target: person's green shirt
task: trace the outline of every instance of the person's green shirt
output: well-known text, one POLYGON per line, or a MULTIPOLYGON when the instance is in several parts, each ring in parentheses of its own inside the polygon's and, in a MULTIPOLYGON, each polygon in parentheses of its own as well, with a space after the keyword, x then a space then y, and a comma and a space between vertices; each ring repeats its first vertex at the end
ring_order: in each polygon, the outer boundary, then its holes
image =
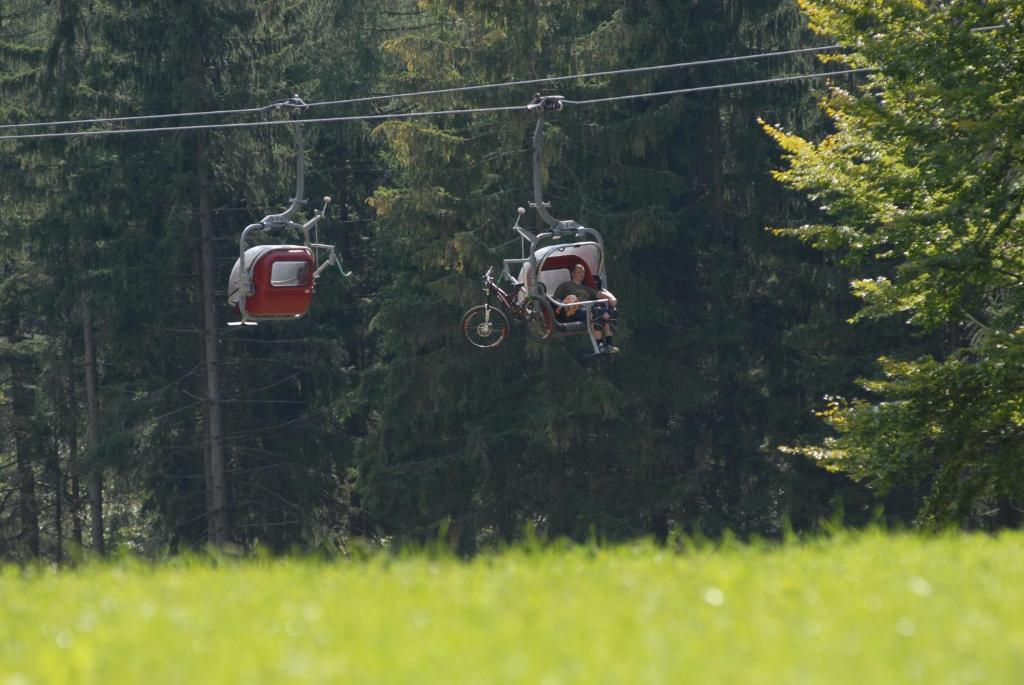
POLYGON ((562 283, 556 288, 553 297, 558 300, 563 301, 566 296, 571 294, 576 296, 581 301, 589 301, 601 299, 601 293, 597 290, 581 284, 578 284, 571 280, 562 283))

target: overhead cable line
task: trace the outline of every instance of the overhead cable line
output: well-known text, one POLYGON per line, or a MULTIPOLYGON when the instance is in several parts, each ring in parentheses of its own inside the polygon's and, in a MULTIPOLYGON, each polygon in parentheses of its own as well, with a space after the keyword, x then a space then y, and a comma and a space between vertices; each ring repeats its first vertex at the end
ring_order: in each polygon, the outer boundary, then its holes
POLYGON ((177 118, 181 118, 253 113, 261 112, 277 108, 279 104, 274 104, 258 107, 169 114, 142 115, 85 119, 58 121, 5 124, 0 125, 0 130, 6 130, 18 128, 33 128, 53 126, 63 126, 106 123, 122 123, 136 121, 177 118))
POLYGON ((308 103, 311 107, 391 100, 400 98, 449 94, 527 85, 533 85, 591 78, 640 73, 755 60, 765 58, 839 49, 842 45, 830 45, 764 53, 642 67, 630 68, 542 78, 510 81, 488 84, 466 86, 420 91, 389 95, 371 96, 351 99, 308 103))
MULTIPOLYGON (((372 96, 310 103, 305 103, 309 108, 386 101, 399 99, 478 91, 518 86, 560 82, 564 81, 667 70, 746 61, 838 49, 840 45, 821 46, 677 63, 523 80, 372 96)), ((107 123, 124 123, 134 121, 256 113, 280 107, 280 102, 261 107, 166 114, 115 117, 43 122, 0 124, 0 130, 107 123)))
POLYGON ((875 70, 871 68, 859 68, 809 75, 800 75, 785 77, 778 77, 767 79, 704 86, 642 94, 635 94, 580 100, 574 100, 566 99, 562 101, 566 104, 577 105, 587 105, 649 98, 654 97, 703 92, 715 90, 725 90, 751 86, 802 80, 815 77, 824 77, 862 73, 875 70))
MULTIPOLYGON (((0 141, 9 140, 118 135, 142 133, 181 132, 187 131, 219 129, 265 127, 270 126, 289 125, 295 122, 291 119, 280 120, 157 127, 151 128, 101 130, 42 133, 38 134, 19 134, 0 136, 0 141)), ((364 121, 402 119, 431 116, 452 115, 506 111, 526 110, 526 106, 503 106, 496 107, 420 112, 317 118, 305 118, 300 120, 303 124, 318 123, 364 121)))
MULTIPOLYGON (((838 44, 820 46, 676 63, 549 77, 419 91, 307 103, 308 108, 395 100, 407 98, 479 91, 509 87, 540 84, 620 75, 641 73, 756 60, 765 58, 787 56, 805 53, 830 51, 850 47, 838 44)), ((57 121, 0 124, 0 130, 108 123, 124 123, 136 121, 257 113, 280 107, 282 102, 258 107, 164 114, 142 115, 57 121)), ((972 33, 995 31, 1006 28, 1006 23, 970 29, 972 33)))
MULTIPOLYGON (((151 133, 181 132, 199 130, 263 127, 293 124, 293 119, 280 120, 145 128, 20 134, 0 136, 0 141, 120 135, 151 133)), ((869 68, 854 69, 780 77, 757 80, 653 92, 587 100, 565 100, 565 104, 586 105, 617 101, 632 100, 736 88, 861 73, 873 70, 869 68)), ((529 105, 503 106, 386 114, 315 118, 301 119, 303 124, 412 119, 435 116, 448 116, 513 111, 526 111, 530 109, 529 105)))

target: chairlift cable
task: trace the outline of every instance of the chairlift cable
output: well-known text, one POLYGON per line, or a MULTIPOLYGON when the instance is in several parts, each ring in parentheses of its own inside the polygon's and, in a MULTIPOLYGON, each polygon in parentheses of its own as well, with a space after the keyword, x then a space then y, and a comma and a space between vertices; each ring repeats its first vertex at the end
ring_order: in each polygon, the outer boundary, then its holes
MULTIPOLYGON (((294 124, 293 120, 281 120, 176 126, 167 126, 151 128, 58 132, 31 134, 20 134, 0 136, 0 141, 11 140, 37 139, 150 133, 180 132, 200 130, 246 128, 287 125, 294 124)), ((525 105, 508 106, 420 112, 316 118, 302 119, 302 124, 321 123, 371 121, 417 118, 421 117, 526 110, 525 105)))
MULTIPOLYGON (((294 124, 293 120, 274 120, 270 121, 241 122, 146 128, 18 134, 0 136, 1 141, 59 138, 176 132, 203 130, 262 127, 294 124)), ((565 100, 565 104, 585 105, 624 100, 642 99, 668 95, 676 95, 786 82, 846 75, 871 71, 871 68, 863 68, 779 77, 757 80, 653 92, 587 100, 565 100)), ((532 108, 528 105, 502 106, 385 114, 344 116, 302 119, 303 124, 370 121, 398 120, 438 116, 449 116, 512 111, 526 111, 532 108)))
MULTIPOLYGON (((842 43, 820 46, 676 63, 560 76, 438 89, 318 102, 305 104, 308 108, 395 100, 406 98, 488 90, 509 87, 630 74, 748 61, 772 57, 787 56, 810 52, 821 52, 847 48, 842 43)), ((128 116, 57 121, 0 124, 0 130, 108 123, 120 123, 164 119, 256 113, 279 107, 281 102, 259 107, 165 114, 128 116)), ((972 28, 971 33, 995 31, 1006 28, 1006 23, 972 28)))
POLYGON ((278 108, 276 104, 266 105, 267 106, 236 109, 231 109, 169 114, 141 115, 59 121, 39 122, 4 124, 0 125, 0 130, 5 130, 19 128, 34 128, 52 126, 63 126, 106 123, 119 123, 159 119, 180 118, 256 113, 278 108))
MULTIPOLYGON (((587 105, 641 99, 662 96, 693 93, 715 90, 724 90, 773 83, 777 83, 807 79, 807 75, 792 76, 715 85, 694 87, 689 88, 641 94, 633 94, 583 100, 574 100, 564 99, 563 103, 569 105, 587 105)), ((876 70, 872 68, 859 68, 857 69, 841 70, 827 73, 815 74, 814 76, 824 77, 855 74, 876 70)))
POLYGON ((390 95, 372 96, 342 100, 308 103, 310 108, 314 107, 390 100, 411 97, 449 94, 527 85, 533 85, 591 78, 640 73, 755 60, 770 57, 834 50, 844 47, 838 44, 794 49, 781 51, 668 64, 594 72, 542 78, 438 89, 412 92, 390 95))
MULTIPOLYGON (((428 90, 317 102, 306 104, 307 108, 388 101, 406 98, 479 91, 517 86, 532 85, 610 76, 641 73, 756 60, 764 58, 834 50, 843 46, 836 44, 830 45, 693 61, 550 77, 428 90)), ((42 122, 0 124, 0 130, 107 123, 123 123, 135 121, 255 113, 277 108, 280 103, 260 107, 166 114, 144 115, 42 122)))

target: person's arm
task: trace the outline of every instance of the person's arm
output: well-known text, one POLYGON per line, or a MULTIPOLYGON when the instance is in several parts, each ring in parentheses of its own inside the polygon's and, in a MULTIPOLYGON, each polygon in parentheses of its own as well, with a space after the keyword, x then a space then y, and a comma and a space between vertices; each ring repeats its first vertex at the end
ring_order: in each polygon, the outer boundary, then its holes
POLYGON ((589 299, 596 300, 607 300, 611 307, 617 307, 617 299, 608 291, 603 289, 599 290, 587 287, 587 291, 589 299))
MULTIPOLYGON (((560 302, 564 301, 568 289, 566 281, 557 286, 552 296, 552 298, 560 302)), ((562 320, 568 308, 560 305, 556 305, 555 310, 559 320, 562 320)))

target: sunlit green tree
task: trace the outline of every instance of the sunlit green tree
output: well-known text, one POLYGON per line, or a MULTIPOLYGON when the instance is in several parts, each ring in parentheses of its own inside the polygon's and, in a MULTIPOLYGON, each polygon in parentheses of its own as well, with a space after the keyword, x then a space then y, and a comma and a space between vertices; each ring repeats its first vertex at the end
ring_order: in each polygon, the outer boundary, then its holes
POLYGON ((915 486, 927 494, 918 516, 921 523, 1004 524, 1020 522, 1024 429, 1020 390, 1022 380, 1024 279, 1024 147, 1021 136, 1024 107, 1020 96, 1024 74, 1024 8, 1017 2, 881 2, 858 0, 825 3, 808 0, 802 3, 815 31, 839 40, 847 50, 833 60, 851 67, 871 69, 860 87, 834 88, 822 104, 834 122, 835 132, 816 143, 775 127, 766 128, 787 153, 788 166, 776 175, 781 181, 804 192, 821 207, 825 220, 778 233, 796 236, 819 249, 839 253, 861 276, 851 284, 864 303, 854 319, 897 319, 911 332, 927 336, 928 354, 907 356, 896 350, 879 360, 881 376, 863 382, 866 395, 832 399, 821 413, 838 432, 821 446, 807 450, 828 466, 863 479, 885 492, 897 486, 915 486))

